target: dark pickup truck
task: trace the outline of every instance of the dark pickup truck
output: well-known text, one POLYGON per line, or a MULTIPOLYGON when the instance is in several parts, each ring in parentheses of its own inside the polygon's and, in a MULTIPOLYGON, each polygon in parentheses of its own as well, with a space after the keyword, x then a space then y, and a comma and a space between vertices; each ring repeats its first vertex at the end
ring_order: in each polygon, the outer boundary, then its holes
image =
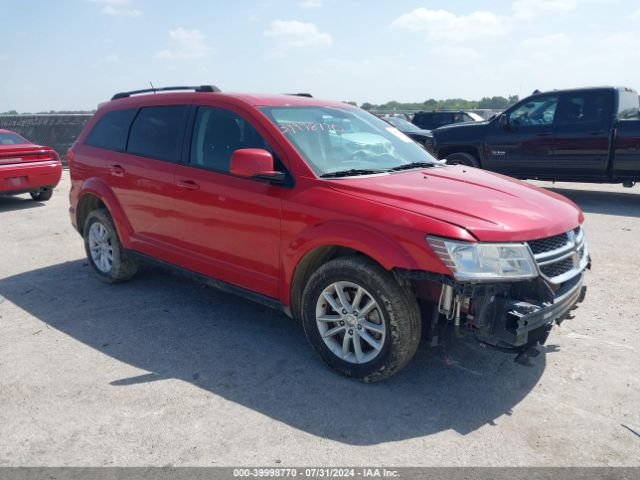
POLYGON ((425 143, 434 155, 450 164, 461 164, 483 168, 518 178, 601 183, 622 183, 626 186, 632 186, 640 180, 640 126, 638 93, 631 88, 602 87, 554 91, 537 93, 521 101, 490 121, 445 126, 432 131, 432 138, 425 143))

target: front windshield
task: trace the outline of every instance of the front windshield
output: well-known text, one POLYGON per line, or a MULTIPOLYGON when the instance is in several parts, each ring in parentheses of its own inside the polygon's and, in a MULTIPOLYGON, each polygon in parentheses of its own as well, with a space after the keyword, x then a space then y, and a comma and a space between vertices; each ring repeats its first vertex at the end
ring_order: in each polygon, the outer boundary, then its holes
POLYGON ((360 109, 316 106, 290 107, 265 107, 261 109, 281 131, 304 158, 317 176, 327 176, 340 172, 348 172, 354 175, 380 172, 401 168, 406 165, 417 163, 438 164, 437 160, 412 140, 390 124, 360 109))
POLYGON ((397 117, 385 117, 385 120, 392 124, 402 131, 416 132, 421 130, 417 126, 401 118, 397 117))

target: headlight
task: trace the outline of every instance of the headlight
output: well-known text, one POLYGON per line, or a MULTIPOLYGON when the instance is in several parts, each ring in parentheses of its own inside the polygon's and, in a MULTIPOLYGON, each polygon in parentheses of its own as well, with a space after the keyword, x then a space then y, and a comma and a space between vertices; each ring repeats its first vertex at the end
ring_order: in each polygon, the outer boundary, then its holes
POLYGON ((534 278, 538 276, 538 269, 527 245, 519 243, 476 243, 457 241, 428 236, 426 240, 440 258, 454 273, 455 280, 464 281, 481 281, 485 280, 498 281, 503 281, 534 278))

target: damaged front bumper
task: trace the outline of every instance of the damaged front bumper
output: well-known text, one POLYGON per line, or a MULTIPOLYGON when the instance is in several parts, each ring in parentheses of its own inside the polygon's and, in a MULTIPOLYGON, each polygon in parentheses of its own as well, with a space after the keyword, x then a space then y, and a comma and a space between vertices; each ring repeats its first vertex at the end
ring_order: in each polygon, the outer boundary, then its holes
POLYGON ((554 322, 559 323, 563 321, 569 313, 576 305, 584 300, 586 288, 583 284, 584 273, 581 273, 569 281, 565 282, 554 295, 552 300, 539 302, 517 300, 501 296, 496 296, 483 299, 484 318, 477 318, 476 338, 484 343, 503 348, 514 348, 530 346, 536 343, 544 343, 554 322))
POLYGON ((542 276, 529 281, 509 283, 472 283, 456 282, 452 277, 415 270, 395 270, 396 275, 404 279, 413 282, 419 297, 434 305, 434 313, 431 319, 430 335, 437 335, 437 324, 443 321, 452 323, 460 334, 472 334, 478 341, 501 349, 515 351, 524 351, 538 343, 544 344, 554 323, 561 323, 576 306, 584 300, 586 291, 584 284, 585 270, 591 267, 588 256, 573 277, 560 284, 555 284, 542 276), (433 295, 439 293, 439 298, 433 295))

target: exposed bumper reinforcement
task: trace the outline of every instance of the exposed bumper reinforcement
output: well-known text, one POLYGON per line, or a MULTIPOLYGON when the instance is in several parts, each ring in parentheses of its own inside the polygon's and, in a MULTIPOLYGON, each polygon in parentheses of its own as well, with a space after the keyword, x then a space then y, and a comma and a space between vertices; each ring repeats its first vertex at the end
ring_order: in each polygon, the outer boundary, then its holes
POLYGON ((543 343, 547 335, 551 325, 554 321, 560 323, 574 306, 584 299, 586 287, 583 286, 583 274, 580 274, 570 281, 565 283, 555 296, 553 303, 545 303, 538 305, 506 298, 496 297, 493 303, 493 321, 489 332, 483 329, 478 333, 478 339, 492 345, 509 348, 526 346, 539 341, 543 343))

